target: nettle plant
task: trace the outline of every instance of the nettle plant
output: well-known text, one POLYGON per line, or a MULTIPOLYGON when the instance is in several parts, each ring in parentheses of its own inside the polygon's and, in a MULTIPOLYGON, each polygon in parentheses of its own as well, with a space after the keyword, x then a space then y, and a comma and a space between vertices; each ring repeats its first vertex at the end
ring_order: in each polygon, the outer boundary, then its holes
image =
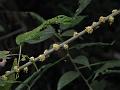
MULTIPOLYGON (((16 88, 16 90, 24 90, 25 86, 28 90, 30 90, 40 77, 50 68, 54 66, 62 61, 68 62, 69 61, 71 62, 75 70, 71 69, 70 71, 64 72, 62 76, 59 79, 57 86, 57 90, 59 90, 63 89, 66 85, 70 84, 73 80, 78 79, 79 79, 80 76, 84 81, 84 83, 88 86, 89 90, 95 90, 96 86, 102 88, 106 86, 96 85, 101 84, 95 79, 101 75, 102 75, 115 72, 119 72, 119 71, 114 69, 114 67, 120 67, 120 60, 109 60, 90 64, 88 59, 86 56, 80 55, 73 58, 72 53, 71 55, 72 49, 81 49, 85 47, 95 46, 99 45, 102 46, 109 45, 113 45, 113 43, 104 43, 100 42, 96 43, 92 43, 76 44, 70 47, 70 43, 81 37, 83 35, 87 33, 92 34, 94 30, 98 29, 103 24, 107 22, 108 22, 111 26, 114 21, 114 17, 119 14, 120 14, 120 10, 114 9, 111 14, 105 17, 101 15, 98 21, 99 22, 93 22, 92 25, 85 27, 84 31, 78 32, 74 31, 76 30, 71 30, 63 32, 63 33, 55 31, 54 27, 51 26, 55 24, 60 25, 60 29, 64 30, 69 28, 73 28, 74 26, 79 24, 85 17, 86 16, 79 16, 79 15, 82 11, 90 2, 90 0, 86 0, 89 1, 83 0, 87 3, 82 5, 84 6, 78 8, 75 13, 73 17, 69 17, 65 15, 59 15, 51 19, 45 20, 41 18, 41 17, 34 13, 30 13, 33 17, 37 18, 39 21, 43 21, 43 23, 39 26, 31 31, 21 34, 16 37, 16 42, 20 47, 19 53, 19 57, 14 59, 13 65, 10 71, 6 71, 1 77, 0 82, 0 90, 9 90, 13 83, 19 83, 19 84, 16 88), (45 50, 42 54, 35 58, 34 56, 29 57, 26 55, 22 54, 22 46, 26 43, 30 44, 34 44, 42 42, 54 36, 59 39, 59 44, 58 42, 54 42, 50 47, 50 48, 45 50), (45 64, 40 67, 37 67, 39 66, 35 64, 38 62, 44 63, 48 58, 49 59, 51 55, 50 54, 55 52, 59 54, 60 49, 66 52, 64 56, 57 60, 51 63, 45 64), (33 65, 36 69, 36 71, 22 82, 17 80, 20 76, 21 71, 23 71, 26 73, 30 72, 28 66, 33 65), (102 66, 97 69, 96 69, 87 79, 85 75, 79 70, 87 68, 89 71, 93 71, 92 68, 93 67, 98 65, 102 66), (20 65, 20 62, 22 62, 26 60, 30 60, 25 63, 26 64, 20 65), (66 36, 69 37, 72 37, 66 40, 62 38, 66 36)), ((9 51, 0 51, 0 57, 4 60, 1 62, 6 63, 6 58, 10 56, 9 51)), ((104 81, 101 82, 105 83, 104 81)))

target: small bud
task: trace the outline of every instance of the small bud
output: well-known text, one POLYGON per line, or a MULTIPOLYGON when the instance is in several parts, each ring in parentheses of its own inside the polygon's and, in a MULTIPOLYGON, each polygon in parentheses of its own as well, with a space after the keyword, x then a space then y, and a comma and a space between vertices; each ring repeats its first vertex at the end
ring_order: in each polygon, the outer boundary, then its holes
POLYGON ((86 28, 85 26, 85 30, 88 34, 92 34, 93 30, 92 26, 87 26, 86 28))
POLYGON ((93 21, 92 26, 94 26, 98 23, 96 22, 94 22, 93 21))
POLYGON ((47 48, 44 52, 45 55, 47 51, 48 52, 47 48))
POLYGON ((30 61, 33 62, 35 61, 35 58, 34 57, 30 57, 30 61))
POLYGON ((11 71, 6 71, 5 74, 9 74, 10 72, 11 71))
POLYGON ((113 16, 109 16, 108 21, 110 25, 114 22, 114 17, 113 16))
POLYGON ((93 22, 92 25, 93 28, 95 29, 99 28, 99 25, 98 27, 97 22, 93 22))
POLYGON ((101 16, 100 16, 99 21, 101 23, 105 23, 105 17, 101 16))
POLYGON ((20 71, 18 67, 19 66, 14 66, 14 71, 17 73, 20 71))
POLYGON ((68 49, 70 47, 66 44, 65 43, 63 47, 65 48, 63 49, 68 49))
POLYGON ((27 73, 28 71, 28 67, 26 67, 22 70, 25 70, 23 71, 27 73))
POLYGON ((3 75, 1 76, 2 80, 8 80, 8 76, 7 78, 6 75, 3 75))
POLYGON ((76 32, 74 32, 73 37, 77 36, 79 34, 76 32))
POLYGON ((60 49, 60 45, 58 44, 53 44, 53 49, 56 51, 60 49))
POLYGON ((112 13, 114 13, 118 11, 119 10, 116 9, 112 10, 112 13))
POLYGON ((67 62, 67 60, 64 60, 64 62, 67 62))
POLYGON ((38 56, 39 60, 43 62, 45 59, 46 58, 44 54, 42 54, 38 56))
POLYGON ((55 22, 58 23, 57 19, 55 22))
MULTIPOLYGON (((48 51, 47 48, 44 52, 45 55, 48 51)), ((49 55, 45 56, 48 57, 49 57, 49 55)))

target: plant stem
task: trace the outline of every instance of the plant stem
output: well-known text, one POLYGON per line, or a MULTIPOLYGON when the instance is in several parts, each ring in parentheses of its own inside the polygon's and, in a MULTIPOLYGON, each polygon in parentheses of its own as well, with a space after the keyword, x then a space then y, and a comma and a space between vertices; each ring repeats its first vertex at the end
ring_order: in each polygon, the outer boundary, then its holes
POLYGON ((18 62, 18 68, 19 66, 21 55, 21 53, 22 45, 20 45, 19 53, 18 62))
MULTIPOLYGON (((84 30, 80 32, 76 35, 77 36, 72 37, 69 39, 60 44, 60 47, 63 47, 65 45, 63 44, 68 44, 73 41, 75 40, 86 33, 86 31, 84 30)), ((117 11, 111 14, 106 17, 105 16, 105 20, 106 22, 109 18, 109 16, 115 16, 119 14, 120 14, 120 10, 117 10, 117 11)), ((32 62, 27 62, 27 63, 19 67, 20 70, 32 64, 32 62)), ((91 25, 92 29, 93 29, 101 25, 101 22, 98 21, 98 23, 97 21, 95 25, 91 25)), ((46 52, 48 53, 43 54, 46 56, 54 52, 55 51, 52 47, 52 49, 50 49, 46 52)), ((11 73, 15 73, 15 72, 13 69, 10 73, 6 74, 6 76, 13 74, 11 73)), ((35 57, 35 62, 40 60, 39 59, 38 56, 36 59, 35 57)))
POLYGON ((73 59, 69 53, 67 54, 69 55, 67 55, 70 59, 77 72, 78 72, 85 82, 89 89, 90 90, 92 90, 92 88, 86 79, 83 75, 79 70, 75 63, 74 64, 73 59))

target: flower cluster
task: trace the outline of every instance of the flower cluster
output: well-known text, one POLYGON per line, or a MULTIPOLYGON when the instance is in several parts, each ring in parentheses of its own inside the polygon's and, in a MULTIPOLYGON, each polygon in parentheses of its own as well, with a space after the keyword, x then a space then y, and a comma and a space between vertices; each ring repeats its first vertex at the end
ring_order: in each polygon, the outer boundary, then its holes
POLYGON ((20 71, 18 66, 14 66, 14 68, 13 68, 16 73, 20 73, 18 72, 20 71))
POLYGON ((42 63, 46 58, 44 54, 43 54, 42 54, 38 56, 38 58, 42 63))
POLYGON ((101 16, 100 16, 99 21, 101 23, 105 23, 105 17, 101 16))
POLYGON ((58 44, 53 44, 53 49, 56 51, 60 49, 60 45, 58 44))
POLYGON ((90 34, 92 34, 93 30, 92 26, 87 26, 86 28, 85 26, 85 31, 90 34))

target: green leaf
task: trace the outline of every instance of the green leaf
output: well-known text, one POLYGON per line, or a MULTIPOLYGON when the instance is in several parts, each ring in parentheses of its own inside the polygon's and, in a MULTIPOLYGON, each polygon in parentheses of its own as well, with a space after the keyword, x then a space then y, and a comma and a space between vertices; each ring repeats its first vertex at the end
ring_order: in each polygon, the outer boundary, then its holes
POLYGON ((53 24, 57 24, 70 25, 72 22, 73 18, 63 15, 59 15, 55 17, 45 21, 39 26, 31 31, 21 34, 16 37, 16 42, 19 46, 21 44, 28 43, 33 44, 41 42, 49 38, 54 35, 55 31, 52 27, 49 26, 53 24))
POLYGON ((11 90, 10 87, 11 87, 10 83, 8 83, 2 80, 0 80, 0 90, 11 90))
MULTIPOLYGON (((12 90, 10 89, 12 85, 12 84, 16 82, 15 79, 16 81, 15 74, 15 73, 12 74, 6 77, 9 79, 5 81, 5 80, 0 79, 0 90, 12 90)), ((14 66, 17 62, 17 59, 15 59, 13 63, 12 67, 11 71, 12 70, 14 66)), ((4 51, 4 54, 8 54, 10 52, 8 51, 4 51)))
POLYGON ((115 67, 120 67, 120 60, 112 60, 106 63, 97 70, 95 71, 95 75, 93 79, 94 79, 99 76, 100 72, 102 74, 106 73, 108 69, 111 69, 115 67))
POLYGON ((79 6, 77 10, 76 11, 74 16, 78 16, 86 7, 90 4, 91 0, 79 0, 79 6))
POLYGON ((39 31, 39 27, 42 27, 40 26, 38 27, 33 30, 29 32, 18 35, 16 39, 16 43, 19 45, 25 43, 34 44, 39 43, 46 40, 52 36, 54 35, 55 31, 52 27, 49 26, 49 27, 42 31, 39 31))
POLYGON ((0 79, 0 90, 11 90, 11 87, 13 83, 18 83, 18 81, 10 80, 5 81, 0 79))
POLYGON ((48 27, 48 28, 42 31, 40 31, 38 36, 33 40, 26 41, 26 43, 33 44, 39 43, 44 41, 48 39, 54 35, 55 31, 52 27, 48 27))
POLYGON ((80 56, 76 57, 73 61, 75 63, 87 66, 89 66, 89 61, 87 57, 85 56, 80 56))
POLYGON ((66 24, 60 24, 60 29, 63 30, 74 27, 74 26, 79 24, 86 16, 76 16, 78 17, 73 17, 73 20, 72 18, 71 23, 64 25, 66 24))
POLYGON ((86 47, 97 46, 103 46, 112 45, 112 43, 107 43, 98 42, 94 43, 90 43, 78 44, 71 47, 70 49, 76 48, 77 49, 81 49, 86 47))
POLYGON ((69 30, 64 32, 63 31, 62 36, 73 36, 73 33, 76 31, 74 30, 69 30))
POLYGON ((46 21, 41 17, 41 16, 34 12, 27 12, 31 14, 30 15, 34 18, 37 19, 39 23, 46 21))
POLYGON ((102 80, 98 81, 99 80, 94 80, 91 84, 92 89, 95 90, 105 90, 106 84, 107 84, 106 80, 102 80))
POLYGON ((5 59, 6 59, 9 53, 9 51, 0 51, 0 58, 5 59))
POLYGON ((12 84, 16 82, 15 79, 16 81, 15 77, 15 73, 12 74, 8 76, 8 80, 5 81, 5 80, 0 79, 0 90, 11 90, 11 88, 12 84))
POLYGON ((67 72, 61 76, 58 82, 57 89, 58 90, 60 90, 67 85, 77 78, 79 77, 79 73, 78 73, 74 71, 70 71, 68 72, 67 72))

